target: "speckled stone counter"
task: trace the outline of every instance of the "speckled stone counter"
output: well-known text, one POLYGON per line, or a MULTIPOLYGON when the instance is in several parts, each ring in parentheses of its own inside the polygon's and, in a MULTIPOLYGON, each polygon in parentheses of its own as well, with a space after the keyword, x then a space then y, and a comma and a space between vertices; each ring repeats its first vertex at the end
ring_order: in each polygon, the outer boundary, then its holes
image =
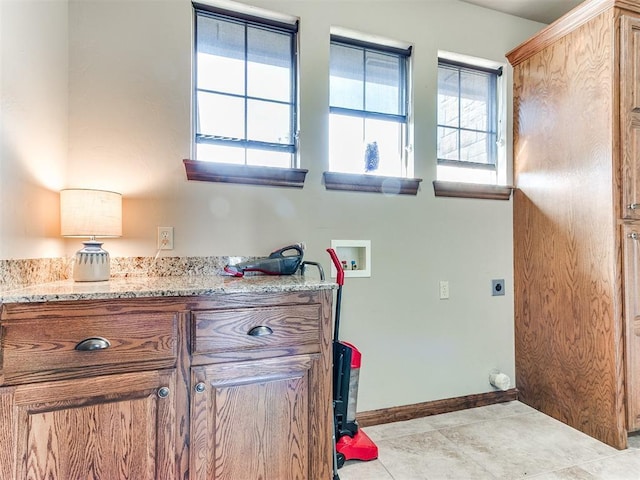
MULTIPOLYGON (((157 277, 189 275, 194 276, 212 276, 224 274, 224 265, 238 263, 256 257, 237 257, 212 256, 208 257, 111 257, 110 278, 133 277, 157 277)), ((73 258, 38 258, 28 259, 0 260, 0 291, 68 279, 72 278, 73 258)))
POLYGON ((177 297, 211 295, 226 293, 253 293, 286 292, 333 289, 338 287, 333 281, 320 279, 311 275, 272 276, 256 275, 239 278, 228 276, 197 276, 183 275, 183 276, 137 277, 114 278, 103 282, 75 282, 71 279, 39 284, 21 288, 0 291, 0 303, 15 303, 90 300, 159 297, 177 297))

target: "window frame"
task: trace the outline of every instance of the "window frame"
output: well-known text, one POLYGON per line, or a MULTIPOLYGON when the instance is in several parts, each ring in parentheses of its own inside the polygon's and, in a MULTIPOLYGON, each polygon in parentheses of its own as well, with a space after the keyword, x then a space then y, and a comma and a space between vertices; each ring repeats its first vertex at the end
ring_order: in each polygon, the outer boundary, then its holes
MULTIPOLYGON (((410 161, 411 143, 412 136, 411 131, 411 58, 412 46, 400 47, 360 39, 357 34, 345 34, 341 32, 330 34, 330 45, 339 45, 351 48, 362 49, 363 55, 368 51, 380 54, 388 54, 400 57, 402 64, 402 69, 400 82, 402 87, 400 90, 402 110, 402 114, 394 114, 378 112, 367 110, 364 101, 362 110, 335 106, 329 103, 329 115, 335 114, 359 118, 363 120, 370 119, 392 120, 398 123, 402 130, 401 136, 402 148, 400 163, 400 168, 403 176, 388 176, 365 173, 348 173, 332 170, 325 171, 323 177, 326 189, 332 190, 372 192, 390 194, 403 194, 416 195, 419 187, 420 179, 409 177, 413 172, 413 165, 410 161)), ((363 98, 366 98, 366 72, 365 70, 363 84, 363 98)))
MULTIPOLYGON (((239 11, 233 11, 199 3, 193 2, 193 47, 192 102, 191 159, 183 159, 187 177, 190 180, 302 188, 308 170, 299 168, 299 99, 298 70, 299 66, 298 49, 298 19, 279 19, 265 11, 265 16, 258 16, 239 11), (248 120, 247 103, 252 97, 245 91, 241 96, 244 100, 245 139, 231 139, 198 133, 198 93, 208 89, 198 89, 197 74, 198 64, 197 57, 198 20, 200 16, 220 19, 235 23, 242 24, 245 30, 245 39, 248 27, 253 27, 281 33, 291 33, 291 69, 290 73, 291 89, 288 105, 291 107, 290 126, 291 139, 289 144, 277 144, 247 139, 246 125, 248 120), (245 163, 238 164, 196 159, 196 149, 198 144, 209 144, 228 145, 232 144, 245 149, 245 163), (289 167, 277 167, 246 164, 247 148, 260 147, 254 150, 277 151, 285 151, 291 154, 291 162, 289 167)), ((246 43, 245 45, 245 70, 246 68, 246 43)))
MULTIPOLYGON (((496 142, 493 143, 493 163, 485 163, 446 159, 439 158, 439 144, 436 144, 436 152, 437 167, 443 166, 471 170, 481 170, 495 172, 495 182, 472 182, 437 179, 433 181, 435 196, 490 199, 508 200, 514 188, 506 184, 507 173, 506 168, 506 151, 504 144, 506 117, 504 106, 506 99, 504 69, 502 65, 498 66, 496 62, 491 62, 460 55, 438 52, 437 73, 439 77, 440 67, 444 66, 458 68, 459 75, 462 70, 483 72, 493 74, 495 79, 491 89, 493 108, 495 135, 496 142)), ((436 127, 454 128, 440 123, 440 119, 436 119, 436 127)), ((482 131, 490 134, 492 126, 482 131)), ((460 133, 464 129, 459 126, 456 130, 460 133)), ((439 87, 436 95, 440 94, 439 87)), ((457 98, 460 100, 460 91, 457 98)))

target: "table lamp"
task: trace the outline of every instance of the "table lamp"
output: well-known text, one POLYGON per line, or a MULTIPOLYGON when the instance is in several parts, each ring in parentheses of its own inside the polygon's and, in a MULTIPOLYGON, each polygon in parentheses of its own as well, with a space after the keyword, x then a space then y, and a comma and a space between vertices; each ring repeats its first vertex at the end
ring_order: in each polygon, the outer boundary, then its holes
POLYGON ((84 247, 77 252, 75 256, 73 270, 73 279, 78 282, 104 281, 109 279, 110 273, 110 262, 109 253, 102 248, 103 242, 96 241, 96 237, 119 237, 122 233, 122 199, 121 194, 108 191, 85 189, 65 189, 60 192, 61 235, 65 237, 89 237, 88 241, 83 241, 84 247))

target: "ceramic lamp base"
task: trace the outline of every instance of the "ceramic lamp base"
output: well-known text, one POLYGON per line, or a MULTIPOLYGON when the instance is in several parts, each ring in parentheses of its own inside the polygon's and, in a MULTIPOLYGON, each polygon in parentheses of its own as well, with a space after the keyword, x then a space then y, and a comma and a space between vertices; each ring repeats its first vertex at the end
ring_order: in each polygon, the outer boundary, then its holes
POLYGON ((73 280, 79 282, 87 282, 104 281, 109 280, 110 274, 110 260, 109 253, 101 248, 102 242, 92 241, 83 242, 84 247, 76 253, 73 270, 73 280))

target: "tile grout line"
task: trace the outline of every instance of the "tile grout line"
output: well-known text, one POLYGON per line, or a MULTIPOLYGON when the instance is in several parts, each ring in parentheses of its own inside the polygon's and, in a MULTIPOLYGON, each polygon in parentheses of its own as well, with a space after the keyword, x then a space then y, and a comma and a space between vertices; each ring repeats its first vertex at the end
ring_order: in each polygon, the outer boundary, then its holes
MULTIPOLYGON (((493 480, 500 480, 494 473, 490 471, 483 465, 472 457, 467 454, 462 452, 457 444, 444 435, 440 431, 436 432, 443 438, 444 438, 446 442, 453 446, 456 452, 469 461, 476 465, 482 470, 486 472, 493 480)), ((488 420, 487 423, 491 422, 496 420, 488 420)), ((449 428, 455 428, 454 426, 449 428)), ((473 422, 476 423, 481 423, 479 422, 473 422)))
MULTIPOLYGON (((476 466, 486 473, 492 480, 503 480, 483 464, 463 451, 454 440, 449 439, 444 433, 453 429, 466 427, 475 425, 481 428, 489 428, 497 422, 501 422, 507 419, 534 417, 540 414, 562 427, 567 425, 554 419, 543 413, 533 409, 529 411, 508 413, 497 415, 492 418, 486 418, 467 420, 455 425, 448 425, 439 427, 427 424, 427 429, 395 435, 391 435, 375 440, 382 443, 413 436, 435 434, 442 439, 460 456, 460 460, 476 466)), ((533 475, 520 474, 514 479, 542 478, 550 474, 555 474, 571 469, 577 469, 595 480, 596 477, 583 467, 612 459, 621 458, 625 455, 629 456, 640 455, 640 448, 630 447, 624 450, 616 450, 603 453, 599 457, 576 463, 571 463, 564 465, 558 465, 554 470, 541 471, 533 475)), ((386 463, 378 457, 379 463, 386 475, 385 478, 392 480, 398 478, 386 463)), ((543 445, 538 438, 531 438, 535 444, 543 445)), ((430 478, 427 474, 426 478, 430 478)))
MULTIPOLYGON (((582 468, 582 466, 599 462, 604 460, 613 458, 624 455, 633 455, 633 449, 625 449, 627 450, 618 451, 610 455, 605 455, 601 457, 590 460, 583 462, 574 464, 557 469, 551 472, 556 472, 564 470, 564 469, 577 467, 581 469, 586 473, 592 476, 590 472, 582 468)), ((528 478, 535 478, 535 476, 544 475, 541 473, 528 478)), ((520 478, 525 478, 524 476, 520 478)))

